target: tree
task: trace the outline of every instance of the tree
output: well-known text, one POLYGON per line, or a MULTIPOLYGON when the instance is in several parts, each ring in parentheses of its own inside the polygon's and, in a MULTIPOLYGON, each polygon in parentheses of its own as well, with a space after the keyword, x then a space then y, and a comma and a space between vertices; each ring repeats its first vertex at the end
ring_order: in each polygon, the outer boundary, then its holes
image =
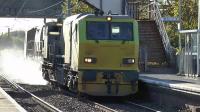
POLYGON ((68 5, 68 0, 63 0, 62 9, 64 15, 67 15, 69 9, 70 10, 71 10, 73 16, 73 14, 84 13, 93 13, 93 10, 85 4, 81 2, 78 1, 80 0, 71 0, 70 8, 68 5))
MULTIPOLYGON (((197 0, 182 0, 182 19, 181 17, 182 23, 182 29, 186 30, 193 29, 197 29, 198 12, 197 0)), ((170 38, 171 42, 174 47, 178 47, 178 34, 177 23, 167 22, 166 23, 166 29, 170 38)), ((166 16, 173 17, 178 17, 179 15, 179 0, 169 0, 167 1, 169 5, 168 6, 163 13, 163 16, 166 17, 166 16)))

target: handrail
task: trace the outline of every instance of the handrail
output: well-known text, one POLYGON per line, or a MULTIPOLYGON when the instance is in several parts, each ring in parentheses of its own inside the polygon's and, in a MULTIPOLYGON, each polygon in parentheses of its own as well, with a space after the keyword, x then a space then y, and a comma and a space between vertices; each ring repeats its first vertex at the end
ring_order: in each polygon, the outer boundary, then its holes
MULTIPOLYGON (((129 16, 136 18, 134 19, 139 19, 140 17, 135 16, 136 14, 134 13, 138 12, 137 13, 146 8, 149 7, 148 13, 149 11, 151 15, 149 16, 152 16, 147 19, 151 19, 155 20, 157 27, 161 36, 164 47, 164 48, 166 55, 167 59, 170 64, 175 64, 172 62, 176 62, 174 60, 174 51, 173 47, 172 47, 167 33, 166 30, 164 23, 162 20, 162 18, 160 10, 158 3, 158 2, 155 1, 157 0, 152 0, 151 2, 146 4, 142 4, 142 8, 137 6, 134 8, 133 9, 134 5, 133 3, 129 3, 129 5, 127 7, 129 16), (134 12, 134 9, 137 10, 138 11, 134 12), (139 9, 135 9, 136 7, 139 9)), ((140 5, 141 5, 141 4, 137 4, 140 5)))
POLYGON ((169 38, 167 33, 166 30, 165 26, 162 20, 160 19, 162 18, 160 10, 157 2, 155 1, 157 0, 153 0, 152 6, 153 10, 151 11, 153 11, 152 16, 155 21, 157 25, 161 36, 165 51, 167 56, 166 56, 169 61, 170 59, 170 62, 172 65, 171 61, 172 63, 174 59, 173 52, 173 47, 171 46, 169 38))

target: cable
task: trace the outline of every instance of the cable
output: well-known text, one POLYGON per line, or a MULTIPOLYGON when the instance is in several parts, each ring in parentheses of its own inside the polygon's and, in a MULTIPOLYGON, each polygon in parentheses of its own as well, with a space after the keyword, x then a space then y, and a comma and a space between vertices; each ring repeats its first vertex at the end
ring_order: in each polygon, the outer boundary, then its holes
MULTIPOLYGON (((59 1, 61 2, 58 2, 45 8, 33 11, 26 12, 30 14, 31 13, 35 13, 47 10, 48 9, 58 5, 62 3, 63 3, 63 1, 59 1)), ((80 2, 78 2, 71 7, 65 10, 72 10, 73 8, 77 6, 78 7, 80 7, 80 2)), ((16 17, 17 17, 20 12, 24 7, 28 0, 25 0, 20 9, 18 12, 16 17)), ((12 26, 11 24, 11 28, 14 28, 16 24, 15 22, 12 26)), ((61 13, 59 14, 55 15, 57 16, 61 16, 63 14, 61 13)), ((18 20, 15 18, 15 19, 17 22, 18 20)))
MULTIPOLYGON (((15 17, 15 20, 18 20, 16 19, 19 14, 24 7, 28 0, 24 0, 23 4, 22 5, 17 13, 15 17)), ((16 24, 15 22, 11 27, 11 28, 15 27, 15 23, 16 24)))
POLYGON ((17 13, 16 16, 16 18, 24 7, 25 5, 28 0, 25 0, 17 13))
POLYGON ((45 8, 33 11, 26 12, 29 13, 35 13, 47 10, 48 9, 58 5, 62 3, 64 1, 59 1, 61 2, 58 2, 52 5, 45 8))

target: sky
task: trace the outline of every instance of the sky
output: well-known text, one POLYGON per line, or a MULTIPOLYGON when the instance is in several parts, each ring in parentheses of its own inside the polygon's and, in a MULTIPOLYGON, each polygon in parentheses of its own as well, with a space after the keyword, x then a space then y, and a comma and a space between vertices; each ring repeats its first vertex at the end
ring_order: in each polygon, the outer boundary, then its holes
MULTIPOLYGON (((11 31, 22 30, 27 30, 32 28, 33 27, 39 26, 42 25, 44 20, 42 19, 37 18, 33 19, 27 18, 0 18, 0 33, 3 32, 7 32, 9 27, 10 29, 11 27, 11 31)), ((52 21, 52 19, 48 19, 50 20, 46 20, 48 21, 52 21)))

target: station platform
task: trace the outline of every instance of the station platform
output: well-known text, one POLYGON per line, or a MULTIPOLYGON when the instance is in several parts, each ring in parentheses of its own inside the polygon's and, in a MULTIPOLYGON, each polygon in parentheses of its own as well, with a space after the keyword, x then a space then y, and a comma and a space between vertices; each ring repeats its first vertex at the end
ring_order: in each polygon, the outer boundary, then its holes
POLYGON ((26 112, 26 110, 24 109, 12 98, 1 88, 0 89, 0 112, 26 112))
POLYGON ((198 77, 194 77, 182 76, 184 75, 179 76, 176 74, 149 74, 141 73, 139 79, 143 82, 148 83, 146 84, 151 84, 159 86, 168 88, 182 91, 189 93, 193 93, 198 94, 200 95, 200 78, 198 77))

